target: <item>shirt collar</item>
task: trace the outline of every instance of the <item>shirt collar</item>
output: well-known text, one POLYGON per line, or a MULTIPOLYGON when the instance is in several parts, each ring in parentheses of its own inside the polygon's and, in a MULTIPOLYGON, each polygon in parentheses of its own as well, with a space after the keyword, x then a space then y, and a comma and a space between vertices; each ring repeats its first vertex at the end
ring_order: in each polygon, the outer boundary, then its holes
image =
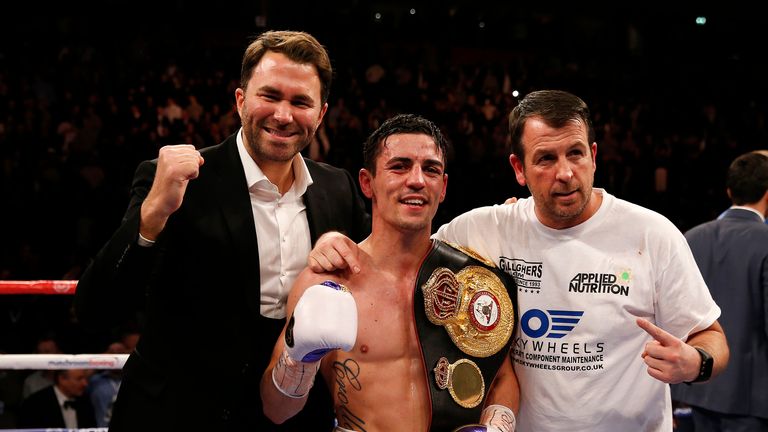
POLYGON ((70 398, 63 394, 59 388, 54 384, 53 386, 56 397, 58 401, 59 407, 63 407, 65 401, 70 400, 70 398))
MULTIPOLYGON (((241 127, 236 136, 238 153, 245 172, 246 179, 249 190, 255 185, 260 182, 266 182, 271 183, 256 162, 251 158, 246 149, 242 138, 243 128, 241 127)), ((292 166, 294 177, 294 182, 291 188, 294 189, 296 196, 303 196, 307 189, 313 182, 313 180, 306 164, 300 153, 294 155, 292 166)))
POLYGON ((759 217, 761 221, 765 222, 765 217, 760 212, 753 208, 746 206, 742 206, 734 205, 729 208, 731 209, 738 209, 751 211, 759 217))

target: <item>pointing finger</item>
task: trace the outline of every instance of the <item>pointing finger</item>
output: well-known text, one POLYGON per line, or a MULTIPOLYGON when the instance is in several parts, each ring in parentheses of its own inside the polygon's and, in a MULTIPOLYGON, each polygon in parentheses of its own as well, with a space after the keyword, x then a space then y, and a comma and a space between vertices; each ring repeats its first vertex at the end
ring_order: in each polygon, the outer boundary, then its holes
POLYGON ((637 325, 662 345, 665 346, 669 346, 680 341, 675 337, 669 333, 647 320, 641 318, 637 318, 636 321, 637 325))

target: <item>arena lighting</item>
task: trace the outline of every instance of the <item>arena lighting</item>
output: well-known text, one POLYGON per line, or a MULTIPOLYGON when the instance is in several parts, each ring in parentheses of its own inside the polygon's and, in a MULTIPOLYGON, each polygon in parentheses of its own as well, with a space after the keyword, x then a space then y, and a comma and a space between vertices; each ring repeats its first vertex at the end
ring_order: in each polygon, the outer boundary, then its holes
POLYGON ((377 11, 374 15, 374 19, 377 21, 380 21, 382 17, 382 14, 378 12, 377 11))
POLYGON ((415 8, 411 8, 409 12, 410 12, 411 15, 415 15, 416 13, 416 12, 415 8))
POLYGON ((512 92, 512 96, 516 98, 518 97, 520 93, 518 92, 520 91, 514 90, 512 92))
POLYGON ((704 16, 698 16, 697 18, 696 16, 695 23, 698 25, 702 26, 706 24, 707 20, 708 19, 704 16))
POLYGON ((478 24, 479 28, 483 29, 484 27, 485 29, 485 25, 486 25, 484 21, 480 21, 478 24))

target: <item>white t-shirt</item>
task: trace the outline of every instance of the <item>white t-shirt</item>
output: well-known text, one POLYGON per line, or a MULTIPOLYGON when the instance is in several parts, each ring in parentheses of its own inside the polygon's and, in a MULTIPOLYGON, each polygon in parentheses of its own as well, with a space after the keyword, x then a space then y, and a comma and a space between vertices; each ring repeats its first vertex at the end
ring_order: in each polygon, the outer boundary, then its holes
POLYGON ((720 310, 711 297, 683 235, 668 219, 652 211, 616 198, 597 187, 603 198, 600 208, 589 220, 572 228, 557 230, 542 225, 535 216, 533 199, 521 199, 515 204, 478 208, 462 215, 440 228, 434 237, 467 246, 495 261, 500 268, 513 276, 518 286, 519 322, 513 346, 513 360, 521 391, 521 404, 517 425, 519 432, 540 431, 672 431, 672 415, 669 386, 649 376, 640 354, 651 337, 635 324, 635 317, 645 318, 684 341, 692 333, 708 328, 719 316, 720 310))

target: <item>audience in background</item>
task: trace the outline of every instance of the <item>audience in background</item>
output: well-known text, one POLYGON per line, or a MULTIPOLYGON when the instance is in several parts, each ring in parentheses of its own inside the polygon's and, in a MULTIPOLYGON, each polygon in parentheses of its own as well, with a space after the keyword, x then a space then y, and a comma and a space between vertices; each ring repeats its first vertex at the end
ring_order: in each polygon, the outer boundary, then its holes
MULTIPOLYGON (((52 385, 55 371, 51 370, 36 370, 26 377, 23 384, 22 394, 22 398, 25 399, 36 392, 52 385)), ((50 334, 44 336, 38 340, 34 354, 58 354, 62 353, 54 337, 50 334)))
MULTIPOLYGON (((367 57, 343 50, 346 35, 330 38, 338 73, 323 128, 310 155, 355 172, 362 166, 360 147, 365 137, 385 119, 399 112, 414 112, 434 120, 452 143, 447 156, 452 189, 433 221, 435 227, 468 209, 528 193, 517 185, 505 163, 508 152, 505 119, 518 97, 538 88, 563 87, 590 99, 601 146, 595 184, 615 195, 665 214, 682 231, 714 217, 730 204, 721 194, 727 163, 740 153, 768 147, 767 104, 752 88, 751 77, 764 75, 764 66, 749 65, 751 42, 746 38, 738 45, 743 53, 725 58, 720 50, 707 45, 707 59, 679 58, 687 51, 679 48, 666 68, 651 53, 653 34, 643 32, 633 18, 629 24, 616 23, 617 35, 610 52, 598 49, 585 38, 578 41, 590 53, 574 57, 575 44, 563 44, 550 19, 529 20, 501 42, 476 36, 471 45, 466 32, 460 32, 462 44, 437 46, 432 35, 413 38, 411 30, 387 34, 385 43, 365 37, 367 57)), ((120 52, 77 24, 75 11, 24 29, 38 38, 0 45, 0 195, 3 201, 0 223, 7 229, 0 244, 0 280, 47 279, 76 279, 98 249, 119 224, 136 164, 155 155, 161 145, 185 142, 201 147, 218 143, 239 128, 238 117, 229 98, 238 82, 224 78, 237 75, 215 67, 232 61, 210 61, 214 55, 240 57, 244 37, 222 37, 201 49, 188 33, 183 37, 158 37, 140 30, 124 36, 120 52)), ((111 338, 112 328, 99 335, 79 333, 69 314, 70 299, 57 296, 7 296, 0 305, 0 353, 34 352, 36 336, 51 329, 62 329, 60 350, 100 352, 111 338)), ((12 417, 19 400, 7 392, 23 374, 0 370, 0 422, 12 417)), ((22 32, 19 27, 2 25, 0 31, 22 32)), ((678 49, 667 37, 658 45, 678 49)))
POLYGON ((87 388, 89 371, 80 369, 70 369, 68 370, 55 370, 54 375, 54 385, 45 388, 31 395, 22 402, 19 420, 19 426, 23 428, 66 428, 71 429, 95 427, 93 408, 89 400, 84 396, 87 388))

